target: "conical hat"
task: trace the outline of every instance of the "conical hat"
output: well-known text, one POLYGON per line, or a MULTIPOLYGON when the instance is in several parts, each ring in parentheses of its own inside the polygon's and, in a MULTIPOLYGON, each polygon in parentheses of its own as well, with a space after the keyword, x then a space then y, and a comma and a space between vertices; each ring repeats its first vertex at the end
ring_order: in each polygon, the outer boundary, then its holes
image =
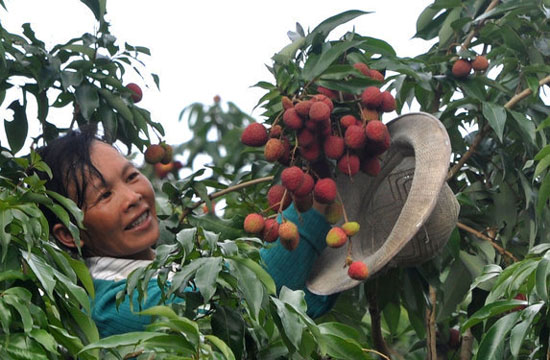
MULTIPOLYGON (((412 266, 427 261, 438 253, 446 243, 457 222, 459 207, 454 195, 445 180, 447 175, 451 152, 449 137, 442 123, 434 116, 424 113, 412 113, 396 118, 387 124, 391 137, 391 146, 381 158, 382 170, 375 178, 359 172, 352 178, 340 175, 336 180, 349 220, 360 222, 360 232, 351 238, 352 243, 351 254, 353 260, 361 260, 368 266, 369 278, 386 266, 412 266)), ((349 246, 338 248, 325 248, 315 263, 307 282, 307 288, 315 294, 326 295, 342 291, 353 287, 361 282, 349 278, 345 264, 349 246)))

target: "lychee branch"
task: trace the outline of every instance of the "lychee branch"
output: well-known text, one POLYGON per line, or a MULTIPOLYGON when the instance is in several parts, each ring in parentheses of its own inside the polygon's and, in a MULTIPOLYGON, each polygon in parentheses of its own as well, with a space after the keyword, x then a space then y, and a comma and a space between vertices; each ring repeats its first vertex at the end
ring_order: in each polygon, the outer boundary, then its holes
MULTIPOLYGON (((268 176, 259 178, 248 181, 232 186, 209 195, 210 201, 220 197, 232 192, 236 191, 265 182, 269 182, 273 180, 275 176, 268 176)), ((180 222, 192 211, 204 203, 204 201, 199 201, 194 203, 191 207, 185 209, 182 213, 180 217, 180 222)))
MULTIPOLYGON (((473 140, 471 145, 467 151, 463 155, 459 160, 451 169, 448 174, 447 179, 448 180, 452 179, 458 172, 466 162, 475 152, 478 146, 482 140, 491 128, 489 124, 486 124, 478 133, 473 140)), ((512 97, 503 107, 508 110, 514 107, 519 102, 527 97, 532 94, 532 90, 529 88, 527 88, 512 97)), ((541 87, 549 83, 550 83, 550 75, 549 75, 539 81, 539 87, 541 87)))
POLYGON ((488 241, 501 255, 506 256, 513 260, 515 262, 519 261, 518 260, 514 255, 497 244, 495 243, 493 238, 489 237, 474 229, 462 223, 458 222, 457 223, 457 227, 472 234, 480 239, 488 241))

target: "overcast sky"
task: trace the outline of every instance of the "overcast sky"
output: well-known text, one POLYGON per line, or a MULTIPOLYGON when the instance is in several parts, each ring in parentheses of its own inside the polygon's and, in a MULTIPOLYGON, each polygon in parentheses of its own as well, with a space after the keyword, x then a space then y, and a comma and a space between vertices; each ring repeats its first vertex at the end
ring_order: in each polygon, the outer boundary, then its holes
MULTIPOLYGON (((390 43, 400 56, 414 56, 427 50, 431 44, 411 37, 415 34, 415 22, 421 11, 433 1, 429 0, 384 0, 349 0, 320 2, 279 0, 270 2, 257 1, 174 1, 126 0, 107 0, 107 17, 111 24, 111 32, 122 42, 148 47, 153 55, 141 58, 148 64, 145 70, 159 75, 161 88, 157 90, 149 76, 144 80, 130 70, 124 78, 126 82, 136 82, 144 88, 144 97, 140 105, 151 111, 154 120, 162 123, 167 130, 167 140, 172 143, 181 143, 186 139, 182 124, 177 121, 180 111, 186 106, 195 102, 210 104, 214 95, 221 95, 222 102, 232 101, 244 111, 256 115, 251 111, 265 91, 250 87, 259 81, 273 81, 271 74, 264 68, 274 54, 290 42, 286 33, 294 28, 298 21, 306 31, 313 28, 327 18, 347 10, 374 11, 339 27, 333 34, 333 38, 355 28, 357 33, 382 39, 390 43)), ((38 37, 51 47, 87 32, 93 33, 96 25, 93 14, 79 0, 5 0, 8 11, 0 10, 1 25, 11 32, 20 32, 22 23, 30 22, 38 37)), ((11 118, 10 113, 0 109, 1 118, 11 118)), ((0 130, 0 140, 5 137, 3 126, 0 130)), ((70 112, 56 116, 68 117, 70 112)))

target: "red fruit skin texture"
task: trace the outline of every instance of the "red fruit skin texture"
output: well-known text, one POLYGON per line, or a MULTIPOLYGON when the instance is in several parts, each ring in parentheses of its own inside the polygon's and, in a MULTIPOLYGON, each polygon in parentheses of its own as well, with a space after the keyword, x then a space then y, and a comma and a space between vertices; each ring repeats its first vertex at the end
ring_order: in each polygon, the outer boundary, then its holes
POLYGON ((376 176, 380 173, 381 169, 381 164, 379 159, 375 156, 370 156, 362 159, 361 160, 361 171, 368 175, 372 176, 376 176))
POLYGON ((382 99, 380 109, 383 112, 391 112, 395 110, 396 108, 396 103, 395 99, 392 94, 388 91, 384 91, 381 93, 382 99))
POLYGON ((268 135, 265 126, 259 123, 252 123, 246 127, 241 136, 241 142, 245 145, 249 146, 256 147, 264 146, 268 139, 268 135))
POLYGON ((358 63, 353 64, 353 67, 362 73, 363 75, 368 76, 369 76, 369 71, 368 73, 369 68, 367 64, 358 62, 358 63))
POLYGON ((387 127, 382 121, 377 120, 373 120, 368 122, 365 128, 366 137, 370 141, 379 143, 383 143, 385 139, 388 132, 387 127))
POLYGON ((286 249, 290 251, 295 250, 299 243, 299 235, 297 227, 295 224, 289 221, 286 221, 279 225, 279 240, 282 246, 286 249))
POLYGON ((299 188, 302 184, 304 179, 304 173, 301 168, 296 166, 292 166, 284 169, 281 174, 281 181, 283 186, 290 191, 293 192, 299 188))
POLYGON ((283 121, 285 125, 289 128, 294 130, 298 130, 302 128, 303 126, 303 120, 297 112, 295 107, 293 108, 286 109, 283 115, 283 121))
POLYGON ((371 120, 379 120, 379 115, 377 110, 376 109, 364 108, 361 111, 361 117, 363 121, 367 122, 371 120))
POLYGON ((328 97, 322 94, 317 94, 313 96, 311 100, 314 102, 315 102, 319 101, 324 103, 328 106, 329 106, 331 113, 334 108, 334 105, 331 99, 328 97))
POLYGON ((313 177, 309 174, 305 173, 303 177, 303 180, 301 186, 292 193, 297 197, 303 197, 309 194, 313 191, 314 185, 314 181, 313 177))
POLYGON ((264 149, 264 155, 265 159, 269 162, 274 162, 281 158, 284 154, 285 150, 283 143, 283 142, 276 138, 270 138, 267 142, 264 149))
POLYGON ((347 154, 343 156, 342 156, 338 162, 337 165, 339 171, 349 176, 353 176, 359 172, 360 168, 360 161, 358 156, 354 154, 347 154))
POLYGON ((309 118, 314 121, 317 122, 321 122, 326 120, 330 118, 330 115, 331 111, 328 105, 325 103, 321 101, 317 101, 312 104, 309 113, 309 118))
POLYGON ((296 110, 299 115, 305 117, 309 116, 309 112, 311 107, 313 103, 313 101, 309 100, 303 100, 305 101, 301 101, 296 104, 295 107, 296 110))
POLYGON ((358 121, 358 120, 355 116, 351 115, 345 115, 340 118, 340 123, 343 128, 347 128, 352 125, 356 125, 358 121))
POLYGON ((295 197, 294 200, 294 204, 298 212, 305 212, 312 208, 313 204, 313 197, 311 193, 310 191, 310 193, 304 196, 300 197, 295 197))
POLYGON ((270 243, 276 241, 278 237, 279 226, 278 222, 274 219, 266 219, 264 224, 264 228, 262 232, 262 239, 266 242, 270 243))
POLYGON ((380 81, 384 81, 384 76, 382 73, 377 70, 371 69, 368 70, 368 74, 367 76, 375 80, 380 81))
POLYGON ((452 71, 453 75, 457 78, 466 78, 469 74, 472 68, 472 66, 469 61, 468 61, 464 59, 459 59, 454 63, 452 67, 452 71))
POLYGON ((294 105, 292 101, 289 97, 285 96, 283 96, 281 100, 282 105, 284 110, 286 110, 293 107, 294 105))
POLYGON ((155 164, 159 162, 163 159, 165 152, 164 148, 160 145, 156 144, 153 144, 148 147, 144 154, 145 161, 150 164, 155 164))
POLYGON ((291 201, 290 194, 289 196, 288 192, 284 195, 286 190, 285 187, 279 184, 275 184, 269 189, 267 194, 268 202, 270 209, 275 210, 273 211, 278 211, 280 207, 281 200, 283 200, 283 194, 284 198, 283 204, 281 210, 285 209, 290 205, 291 201))
POLYGON ((252 213, 248 215, 247 215, 244 221, 244 225, 243 226, 244 230, 248 233, 255 234, 260 234, 264 228, 264 220, 263 216, 257 213, 252 213))
POLYGON ((138 84, 132 83, 130 83, 126 85, 127 90, 128 89, 131 90, 132 94, 131 97, 134 103, 137 103, 141 101, 142 99, 142 91, 138 84))
POLYGON ((302 129, 298 135, 298 144, 301 146, 308 146, 310 145, 316 140, 314 134, 309 129, 305 128, 306 129, 302 129))
POLYGON ((338 96, 336 92, 330 89, 320 86, 319 87, 318 85, 317 90, 319 93, 324 95, 331 99, 337 99, 338 96))
POLYGON ((339 227, 332 227, 327 234, 326 239, 326 243, 328 247, 334 248, 338 248, 344 245, 347 241, 348 237, 344 231, 339 227))
POLYGON ((366 143, 367 136, 365 131, 362 126, 354 125, 350 125, 346 130, 344 139, 347 146, 352 149, 359 149, 363 147, 366 143))
POLYGON ((484 71, 488 69, 489 63, 486 57, 481 55, 479 55, 475 57, 471 64, 473 69, 476 71, 484 71))
POLYGON ((368 269, 366 264, 365 264, 361 261, 356 261, 352 262, 348 269, 348 276, 353 279, 361 281, 366 279, 368 276, 368 269))
POLYGON ((378 87, 374 86, 369 86, 371 87, 368 87, 362 92, 361 97, 361 101, 364 106, 368 108, 370 108, 377 109, 380 105, 382 101, 382 98, 381 93, 378 87))
POLYGON ((344 154, 345 143, 343 138, 338 136, 333 135, 326 138, 323 147, 324 152, 327 157, 333 159, 338 159, 344 154))
POLYGON ((284 151, 283 155, 278 159, 278 162, 287 167, 290 162, 290 142, 287 137, 283 137, 282 140, 284 151))
POLYGON ((330 178, 324 178, 318 180, 314 187, 314 197, 317 202, 324 204, 328 204, 333 203, 337 195, 337 189, 336 184, 334 180, 330 178))
POLYGON ((271 127, 269 131, 269 137, 272 138, 279 138, 282 134, 282 127, 279 125, 275 125, 271 127))
POLYGON ((306 160, 311 162, 317 160, 319 157, 321 153, 320 144, 319 146, 318 142, 313 142, 310 146, 304 147, 300 147, 300 153, 302 157, 306 160))
POLYGON ((391 135, 390 137, 389 131, 387 131, 384 138, 384 141, 382 142, 367 141, 367 144, 365 148, 365 153, 371 156, 375 156, 383 154, 387 149, 389 149, 391 142, 391 135))

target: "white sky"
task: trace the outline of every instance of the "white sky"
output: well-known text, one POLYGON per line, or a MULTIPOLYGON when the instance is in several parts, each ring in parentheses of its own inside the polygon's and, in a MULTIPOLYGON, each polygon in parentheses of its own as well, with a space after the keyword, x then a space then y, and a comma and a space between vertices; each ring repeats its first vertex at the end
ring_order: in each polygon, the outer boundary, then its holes
MULTIPOLYGON (((390 43, 400 56, 412 56, 425 52, 431 44, 421 40, 413 38, 417 16, 433 0, 360 0, 349 0, 320 2, 279 0, 271 2, 255 1, 171 1, 130 0, 107 0, 107 17, 111 24, 111 32, 119 41, 149 47, 153 56, 141 58, 148 64, 146 70, 159 75, 161 88, 159 92, 149 77, 144 81, 131 71, 124 76, 126 82, 137 82, 144 90, 144 97, 140 105, 150 111, 154 120, 162 123, 167 131, 166 140, 170 143, 180 143, 188 139, 184 125, 177 120, 181 109, 194 102, 211 104, 214 95, 221 95, 222 102, 231 101, 247 113, 251 113, 258 100, 265 92, 261 89, 250 87, 259 81, 273 81, 265 66, 273 55, 290 42, 286 34, 299 22, 305 30, 312 29, 322 21, 343 11, 355 9, 375 12, 360 17, 338 28, 331 37, 337 37, 354 27, 357 33, 382 39, 390 43)), ((5 0, 8 11, 0 10, 0 22, 10 32, 22 32, 21 24, 29 21, 38 37, 51 47, 87 32, 93 33, 96 24, 92 13, 79 0, 5 0)), ((0 109, 0 119, 11 119, 11 112, 0 109)), ((0 140, 4 144, 5 135, 3 125, 0 129, 0 140)), ((70 110, 56 115, 61 118, 70 117, 70 110)))

